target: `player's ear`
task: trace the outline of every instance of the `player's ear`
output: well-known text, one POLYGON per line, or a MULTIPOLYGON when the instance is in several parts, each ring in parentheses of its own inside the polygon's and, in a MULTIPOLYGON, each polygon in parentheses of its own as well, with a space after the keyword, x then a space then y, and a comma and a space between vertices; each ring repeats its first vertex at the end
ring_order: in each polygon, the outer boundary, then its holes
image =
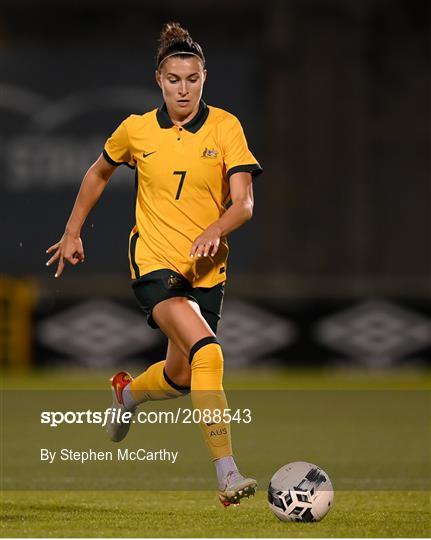
POLYGON ((203 71, 203 82, 205 82, 207 77, 207 71, 205 68, 203 71))
POLYGON ((158 69, 157 71, 156 69, 155 74, 156 81, 159 87, 162 88, 161 79, 161 75, 158 69))

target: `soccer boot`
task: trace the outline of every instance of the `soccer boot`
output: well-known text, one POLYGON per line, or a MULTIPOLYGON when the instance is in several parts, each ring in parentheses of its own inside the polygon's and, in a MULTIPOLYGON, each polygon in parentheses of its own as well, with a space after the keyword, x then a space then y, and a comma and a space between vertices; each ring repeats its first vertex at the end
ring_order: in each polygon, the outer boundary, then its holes
POLYGON ((219 499, 222 505, 226 507, 232 505, 238 505, 241 499, 245 497, 249 498, 250 496, 255 494, 257 485, 256 480, 249 478, 245 478, 239 473, 233 471, 227 474, 226 483, 224 489, 219 491, 219 499))
MULTIPOLYGON (((125 408, 122 395, 124 389, 133 379, 129 373, 122 371, 120 371, 110 379, 112 390, 113 401, 112 405, 112 409, 117 413, 118 409, 122 412, 127 412, 128 410, 125 408)), ((114 442, 119 442, 125 438, 130 428, 132 421, 132 417, 128 422, 114 421, 109 421, 107 423, 106 430, 110 439, 114 442)), ((135 413, 136 408, 128 412, 135 413)), ((117 414, 114 414, 115 420, 117 420, 117 414)))

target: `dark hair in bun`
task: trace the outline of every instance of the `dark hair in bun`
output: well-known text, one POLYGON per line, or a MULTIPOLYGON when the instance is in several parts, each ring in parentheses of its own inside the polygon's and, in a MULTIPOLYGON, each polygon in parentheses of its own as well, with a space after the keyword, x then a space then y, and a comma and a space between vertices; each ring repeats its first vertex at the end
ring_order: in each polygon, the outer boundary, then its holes
POLYGON ((178 23, 171 22, 164 25, 161 32, 159 40, 159 46, 156 57, 156 65, 158 70, 167 56, 177 55, 187 57, 188 54, 197 55, 205 66, 205 58, 201 46, 191 38, 189 32, 178 23))

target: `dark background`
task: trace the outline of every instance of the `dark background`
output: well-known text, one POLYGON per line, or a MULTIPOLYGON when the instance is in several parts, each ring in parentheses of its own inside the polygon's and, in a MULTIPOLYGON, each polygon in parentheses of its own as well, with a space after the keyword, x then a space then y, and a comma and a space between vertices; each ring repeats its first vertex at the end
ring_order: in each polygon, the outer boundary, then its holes
MULTIPOLYGON (((154 80, 154 54, 162 23, 179 20, 204 47, 209 75, 203 97, 209 104, 227 109, 241 118, 250 146, 266 172, 255 181, 255 214, 253 220, 230 236, 228 298, 246 303, 234 310, 226 305, 238 327, 237 337, 252 333, 246 319, 267 332, 281 323, 276 341, 252 361, 317 364, 353 362, 369 366, 422 365, 430 359, 431 265, 431 3, 426 0, 324 0, 210 1, 39 2, 3 0, 0 18, 0 190, 3 251, 1 256, 2 292, 7 320, 9 302, 15 303, 13 289, 23 284, 32 290, 20 318, 30 317, 30 330, 21 330, 30 340, 30 357, 35 364, 92 356, 87 348, 73 355, 68 348, 55 346, 41 329, 67 310, 93 299, 103 299, 136 311, 128 280, 127 239, 133 220, 133 176, 129 170, 118 171, 83 229, 87 262, 55 281, 45 265, 45 249, 60 238, 83 174, 100 152, 107 137, 125 116, 153 109, 162 102, 154 80), (245 318, 246 305, 265 311, 245 318)), ((97 320, 98 341, 112 330, 97 320)), ((13 349, 5 337, 2 349, 12 363, 13 349)), ((138 348, 115 356, 120 360, 135 355, 138 348)))

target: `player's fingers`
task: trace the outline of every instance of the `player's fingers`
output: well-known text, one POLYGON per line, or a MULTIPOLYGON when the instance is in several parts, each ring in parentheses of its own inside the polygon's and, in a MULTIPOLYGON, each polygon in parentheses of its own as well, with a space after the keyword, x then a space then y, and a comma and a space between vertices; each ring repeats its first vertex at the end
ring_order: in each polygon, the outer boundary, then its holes
POLYGON ((196 256, 196 257, 207 256, 210 250, 213 243, 213 242, 214 241, 210 240, 201 239, 200 241, 196 240, 192 247, 190 254, 191 257, 196 256))
POLYGON ((213 241, 211 240, 209 240, 205 242, 205 245, 203 255, 205 257, 207 257, 213 243, 213 241))
POLYGON ((201 241, 195 240, 195 241, 192 247, 190 255, 192 257, 196 256, 200 256, 198 253, 200 249, 201 243, 201 241))
POLYGON ((214 246, 212 251, 211 256, 214 256, 217 252, 219 247, 220 241, 220 239, 217 239, 214 244, 214 246))
POLYGON ((61 256, 59 262, 57 269, 57 270, 54 277, 56 278, 60 277, 63 271, 64 267, 64 261, 63 256, 61 256))
POLYGON ((206 256, 205 254, 207 251, 205 246, 207 245, 207 241, 202 239, 197 249, 197 256, 199 257, 206 256))
POLYGON ((75 252, 73 256, 73 263, 74 265, 79 263, 83 263, 85 259, 84 254, 79 252, 75 252))
POLYGON ((46 266, 49 266, 55 261, 59 258, 60 254, 60 250, 59 250, 46 262, 46 266))
POLYGON ((72 255, 66 256, 65 259, 72 265, 76 265, 81 259, 81 254, 77 251, 75 251, 72 255))
POLYGON ((80 249, 75 251, 73 255, 74 258, 78 260, 78 262, 84 262, 85 256, 83 248, 80 249))
POLYGON ((46 251, 46 253, 50 253, 54 250, 57 249, 60 243, 61 242, 57 242, 57 243, 49 247, 46 251))

